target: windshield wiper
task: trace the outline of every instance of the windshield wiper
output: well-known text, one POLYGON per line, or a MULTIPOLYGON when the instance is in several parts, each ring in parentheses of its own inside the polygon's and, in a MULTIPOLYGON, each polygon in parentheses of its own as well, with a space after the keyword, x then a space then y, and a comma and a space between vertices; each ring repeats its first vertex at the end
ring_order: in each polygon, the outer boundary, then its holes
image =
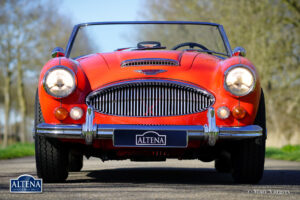
POLYGON ((162 49, 166 49, 166 47, 148 47, 144 48, 135 48, 131 50, 151 50, 162 49))
POLYGON ((127 51, 132 50, 130 51, 135 50, 153 50, 162 49, 166 49, 166 47, 158 47, 144 48, 129 47, 125 47, 127 48, 121 48, 114 50, 117 51, 122 51, 129 50, 127 51))
POLYGON ((206 53, 213 54, 221 55, 229 57, 228 55, 223 53, 217 52, 210 50, 195 49, 185 49, 182 51, 193 51, 202 52, 206 53))

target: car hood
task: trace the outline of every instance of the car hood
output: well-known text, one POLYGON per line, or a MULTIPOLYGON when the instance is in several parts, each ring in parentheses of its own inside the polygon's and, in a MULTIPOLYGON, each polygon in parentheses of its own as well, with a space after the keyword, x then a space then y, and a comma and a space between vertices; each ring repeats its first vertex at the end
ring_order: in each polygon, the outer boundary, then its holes
POLYGON ((94 54, 80 58, 77 60, 80 66, 85 73, 90 83, 92 90, 94 90, 107 84, 115 82, 136 79, 147 79, 151 78, 160 79, 170 79, 181 80, 187 82, 194 82, 198 83, 202 76, 206 79, 205 77, 215 75, 218 64, 221 60, 217 57, 202 53, 195 52, 173 51, 117 51, 110 53, 102 53, 94 54), (130 66, 122 66, 122 63, 134 60, 140 60, 138 59, 147 60, 172 60, 178 62, 179 65, 165 65, 160 64, 156 65, 150 65, 148 64, 144 65, 140 63, 138 65, 130 66))

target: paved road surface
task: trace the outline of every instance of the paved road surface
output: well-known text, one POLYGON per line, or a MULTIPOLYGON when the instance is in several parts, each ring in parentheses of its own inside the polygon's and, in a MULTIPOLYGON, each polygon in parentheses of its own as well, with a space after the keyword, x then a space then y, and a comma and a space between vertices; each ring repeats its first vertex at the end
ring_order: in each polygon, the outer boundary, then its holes
POLYGON ((279 199, 300 199, 300 162, 290 162, 284 161, 266 160, 264 176, 262 181, 257 185, 236 185, 229 174, 217 173, 213 167, 213 163, 204 163, 196 160, 186 161, 169 160, 166 162, 148 162, 110 161, 103 163, 97 159, 85 160, 82 172, 74 173, 70 173, 69 177, 66 183, 54 184, 43 184, 43 193, 39 194, 13 194, 9 193, 9 180, 25 173, 36 176, 35 167, 35 161, 33 157, 0 161, 0 199, 47 199, 51 200, 62 199, 107 199, 111 200, 116 199, 128 199, 132 200, 153 199, 223 199, 235 199, 239 200, 244 199, 270 199, 274 200, 279 199))

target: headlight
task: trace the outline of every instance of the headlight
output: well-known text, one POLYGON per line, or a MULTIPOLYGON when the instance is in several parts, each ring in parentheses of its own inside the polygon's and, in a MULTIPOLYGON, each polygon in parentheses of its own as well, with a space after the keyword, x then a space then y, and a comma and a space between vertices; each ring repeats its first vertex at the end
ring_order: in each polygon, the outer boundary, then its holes
POLYGON ((44 77, 43 84, 46 91, 49 95, 60 98, 65 97, 69 95, 74 91, 76 87, 75 76, 74 72, 68 68, 63 66, 58 66, 52 68, 47 71, 44 77))
POLYGON ((225 81, 224 86, 225 84, 225 89, 231 93, 237 96, 244 96, 248 94, 254 90, 256 78, 254 73, 249 67, 241 65, 237 65, 230 68, 226 71, 225 76, 225 81))

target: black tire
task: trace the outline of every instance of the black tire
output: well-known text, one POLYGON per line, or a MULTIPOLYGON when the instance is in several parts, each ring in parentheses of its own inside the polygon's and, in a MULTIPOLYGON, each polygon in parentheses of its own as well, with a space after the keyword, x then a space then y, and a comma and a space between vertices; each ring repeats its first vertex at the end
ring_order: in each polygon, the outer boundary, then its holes
POLYGON ((265 107, 264 96, 263 91, 262 91, 258 110, 256 118, 254 124, 262 127, 263 129, 264 136, 259 138, 248 140, 240 141, 237 145, 233 150, 232 155, 232 167, 233 165, 232 175, 235 181, 239 183, 247 183, 254 184, 259 182, 262 177, 264 169, 265 151, 266 129, 265 107))
MULTIPOLYGON (((64 148, 59 142, 50 140, 51 139, 35 134, 35 151, 36 165, 37 173, 38 177, 43 179, 43 182, 63 182, 68 176, 68 149, 64 148)), ((35 105, 35 127, 40 123, 44 122, 37 93, 36 92, 35 105)))
POLYGON ((82 169, 83 165, 83 155, 78 155, 71 153, 69 153, 69 171, 72 172, 78 172, 82 169))
POLYGON ((219 158, 218 157, 215 161, 215 168, 217 172, 223 173, 227 173, 231 172, 232 167, 231 164, 231 160, 230 155, 227 151, 226 153, 222 153, 219 158))

